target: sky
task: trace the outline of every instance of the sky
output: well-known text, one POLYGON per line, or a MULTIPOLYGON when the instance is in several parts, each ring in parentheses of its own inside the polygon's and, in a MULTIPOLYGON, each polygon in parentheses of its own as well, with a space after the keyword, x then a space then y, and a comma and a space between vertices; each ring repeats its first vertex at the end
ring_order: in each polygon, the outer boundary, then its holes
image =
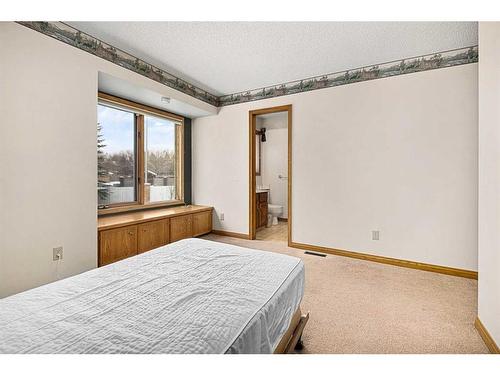
MULTIPOLYGON (((102 150, 107 153, 113 153, 123 151, 134 151, 134 139, 135 135, 134 126, 134 113, 120 110, 102 105, 98 105, 98 122, 102 127, 101 133, 107 146, 102 150)), ((161 118, 149 116, 145 116, 146 150, 150 151, 171 150, 175 150, 175 123, 169 120, 161 118)))

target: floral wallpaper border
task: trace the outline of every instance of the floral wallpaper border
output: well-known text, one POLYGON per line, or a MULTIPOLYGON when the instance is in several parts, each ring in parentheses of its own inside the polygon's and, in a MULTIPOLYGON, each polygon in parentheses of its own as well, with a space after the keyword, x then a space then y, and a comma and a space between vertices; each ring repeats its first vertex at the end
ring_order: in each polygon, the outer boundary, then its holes
POLYGON ((18 23, 99 57, 205 102, 218 107, 254 101, 337 86, 406 74, 478 62, 479 57, 478 46, 473 46, 409 58, 342 71, 266 87, 222 96, 217 96, 146 62, 130 54, 61 22, 21 21, 18 23))
POLYGON ((238 93, 227 95, 219 96, 219 106, 223 106, 288 95, 309 91, 360 82, 435 69, 443 68, 478 62, 478 46, 474 46, 426 55, 358 68, 285 83, 238 93))
POLYGON ((130 54, 100 40, 78 30, 62 22, 55 22, 23 21, 18 23, 39 32, 87 52, 116 64, 186 94, 218 107, 218 97, 192 84, 146 62, 130 54))

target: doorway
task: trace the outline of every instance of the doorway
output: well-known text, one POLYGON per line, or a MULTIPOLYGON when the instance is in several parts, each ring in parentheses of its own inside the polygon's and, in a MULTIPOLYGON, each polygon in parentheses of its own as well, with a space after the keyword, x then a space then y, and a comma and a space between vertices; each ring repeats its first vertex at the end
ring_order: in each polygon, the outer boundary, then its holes
POLYGON ((257 239, 275 241, 282 241, 289 244, 292 242, 292 198, 292 163, 292 105, 280 106, 249 111, 249 238, 253 240, 257 239))

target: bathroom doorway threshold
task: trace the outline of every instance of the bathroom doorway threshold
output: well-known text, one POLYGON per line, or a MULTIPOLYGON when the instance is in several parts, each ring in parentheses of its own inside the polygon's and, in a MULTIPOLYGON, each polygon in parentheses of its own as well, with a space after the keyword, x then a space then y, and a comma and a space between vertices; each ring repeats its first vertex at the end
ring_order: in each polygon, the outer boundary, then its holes
POLYGON ((288 179, 287 182, 287 203, 288 207, 287 238, 288 245, 291 245, 292 241, 292 153, 292 105, 285 105, 281 106, 253 110, 249 111, 249 239, 256 240, 257 226, 256 199, 256 120, 257 116, 266 114, 283 112, 287 112, 287 131, 288 135, 287 170, 288 179))
POLYGON ((287 243, 288 234, 287 233, 287 222, 279 221, 277 225, 272 225, 269 227, 264 227, 257 230, 256 235, 256 240, 279 242, 287 243))

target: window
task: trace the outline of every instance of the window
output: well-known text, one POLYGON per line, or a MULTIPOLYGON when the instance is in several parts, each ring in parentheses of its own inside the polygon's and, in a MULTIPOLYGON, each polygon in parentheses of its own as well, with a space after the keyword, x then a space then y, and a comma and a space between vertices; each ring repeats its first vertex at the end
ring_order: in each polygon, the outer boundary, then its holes
POLYGON ((182 178, 183 174, 182 156, 183 152, 183 118, 171 114, 99 92, 97 149, 98 165, 97 177, 98 205, 100 212, 114 212, 183 202, 182 178))
POLYGON ((137 169, 136 134, 135 113, 99 104, 98 107, 98 204, 101 206, 106 206, 133 202, 137 202, 137 182, 136 173, 137 169))
POLYGON ((145 202, 151 202, 178 200, 177 194, 176 183, 177 176, 176 145, 177 134, 176 136, 177 127, 175 122, 164 118, 149 116, 144 116, 145 121, 144 125, 145 133, 144 141, 145 159, 145 202))

